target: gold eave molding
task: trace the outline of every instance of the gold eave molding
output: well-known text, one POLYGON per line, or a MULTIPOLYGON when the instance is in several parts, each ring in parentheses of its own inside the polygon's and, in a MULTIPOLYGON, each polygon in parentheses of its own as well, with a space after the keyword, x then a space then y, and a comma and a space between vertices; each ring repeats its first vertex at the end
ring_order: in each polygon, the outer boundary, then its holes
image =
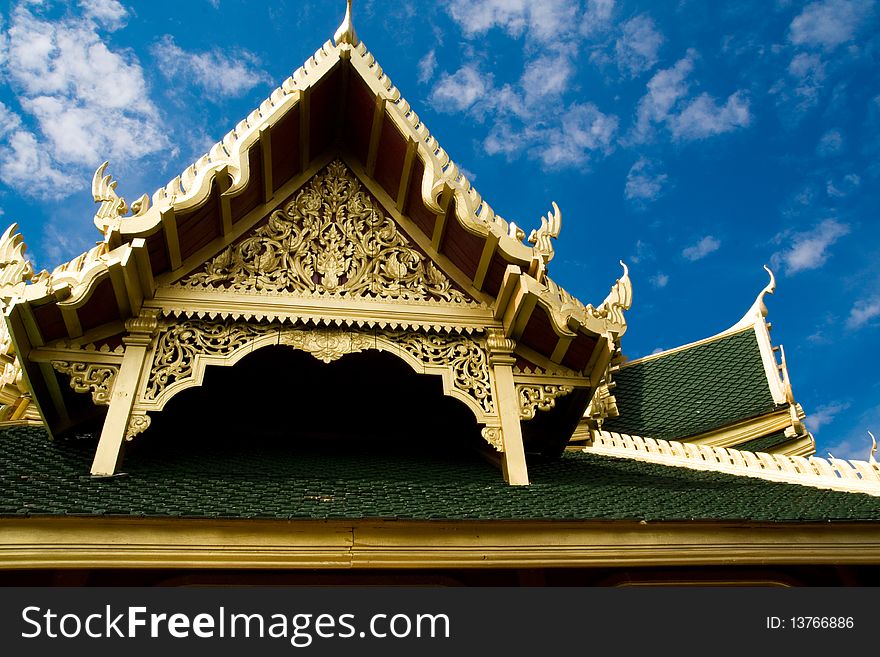
POLYGON ((589 521, 576 522, 468 521, 332 521, 212 520, 48 517, 0 519, 0 569, 68 568, 307 569, 368 569, 685 566, 830 564, 865 565, 880 563, 880 534, 877 522, 810 523, 589 521))
POLYGON ((325 325, 389 328, 418 328, 473 333, 484 331, 494 323, 491 309, 483 305, 395 300, 391 301, 343 296, 317 295, 310 297, 287 294, 254 294, 169 287, 158 289, 153 299, 145 303, 145 307, 159 309, 164 316, 209 319, 253 320, 257 321, 310 322, 325 325))
POLYGON ((582 448, 584 452, 657 464, 750 477, 781 483, 786 483, 851 493, 863 493, 880 498, 880 464, 866 461, 774 454, 641 437, 601 430, 592 432, 592 445, 582 448))

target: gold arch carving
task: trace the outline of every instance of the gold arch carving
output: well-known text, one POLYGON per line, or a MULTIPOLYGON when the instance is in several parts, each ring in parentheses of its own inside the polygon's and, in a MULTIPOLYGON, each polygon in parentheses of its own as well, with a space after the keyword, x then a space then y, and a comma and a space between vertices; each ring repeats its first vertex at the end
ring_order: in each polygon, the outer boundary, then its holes
POLYGON ((171 398, 183 390, 201 385, 208 365, 232 366, 246 356, 265 346, 286 345, 306 352, 327 364, 348 354, 371 350, 383 351, 396 355, 418 373, 439 375, 442 379, 444 393, 465 403, 481 425, 498 425, 498 418, 488 357, 483 339, 472 336, 401 331, 383 331, 371 332, 345 328, 331 328, 293 327, 274 324, 225 323, 191 319, 162 329, 157 337, 155 349, 134 410, 138 414, 162 410, 171 398))

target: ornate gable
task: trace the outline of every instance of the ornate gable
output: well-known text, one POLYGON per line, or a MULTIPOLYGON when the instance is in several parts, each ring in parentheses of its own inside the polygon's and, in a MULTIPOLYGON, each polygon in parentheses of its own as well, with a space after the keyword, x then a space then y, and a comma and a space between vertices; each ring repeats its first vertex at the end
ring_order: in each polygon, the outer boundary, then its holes
POLYGON ((316 175, 281 208, 271 213, 266 222, 213 258, 202 267, 175 282, 176 288, 223 289, 243 293, 417 301, 463 304, 476 303, 453 285, 452 281, 406 236, 342 161, 336 159, 316 175))
POLYGON ((12 255, 0 268, 0 295, 21 374, 50 433, 64 433, 106 415, 91 473, 113 475, 121 463, 124 441, 143 431, 178 391, 201 384, 206 365, 230 366, 264 345, 282 345, 308 352, 325 361, 368 349, 396 354, 418 373, 441 376, 445 393, 466 403, 511 484, 528 484, 524 450, 561 453, 626 328, 623 312, 631 305, 631 286, 626 270, 602 305, 583 304, 552 281, 547 273, 562 222, 556 205, 524 243, 526 232, 496 215, 449 158, 355 34, 349 15, 338 33, 217 145, 162 189, 129 205, 115 193, 116 183, 101 165, 94 177, 95 223, 104 237, 97 247, 48 273, 35 274, 23 257, 24 245, 13 227, 0 240, 0 251, 12 255), (93 405, 82 400, 91 391, 93 405))

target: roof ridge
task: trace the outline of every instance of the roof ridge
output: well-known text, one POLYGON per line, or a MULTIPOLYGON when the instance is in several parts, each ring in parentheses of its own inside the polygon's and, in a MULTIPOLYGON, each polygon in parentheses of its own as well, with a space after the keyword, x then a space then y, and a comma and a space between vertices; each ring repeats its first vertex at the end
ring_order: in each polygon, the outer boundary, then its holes
POLYGON ((880 497, 880 464, 865 461, 830 458, 790 456, 687 443, 603 431, 595 432, 592 446, 584 447, 584 452, 616 457, 627 458, 664 465, 710 471, 825 489, 866 494, 880 497))

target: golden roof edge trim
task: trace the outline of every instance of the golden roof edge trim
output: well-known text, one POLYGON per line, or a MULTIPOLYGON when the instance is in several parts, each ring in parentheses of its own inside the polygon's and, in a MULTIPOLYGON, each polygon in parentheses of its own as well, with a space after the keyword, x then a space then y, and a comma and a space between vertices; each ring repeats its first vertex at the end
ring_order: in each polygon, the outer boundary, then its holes
POLYGON ((584 452, 608 456, 634 459, 663 465, 752 477, 774 482, 796 484, 823 489, 866 494, 880 497, 880 465, 865 461, 815 457, 789 456, 678 442, 603 431, 593 432, 593 446, 584 448, 584 452))

